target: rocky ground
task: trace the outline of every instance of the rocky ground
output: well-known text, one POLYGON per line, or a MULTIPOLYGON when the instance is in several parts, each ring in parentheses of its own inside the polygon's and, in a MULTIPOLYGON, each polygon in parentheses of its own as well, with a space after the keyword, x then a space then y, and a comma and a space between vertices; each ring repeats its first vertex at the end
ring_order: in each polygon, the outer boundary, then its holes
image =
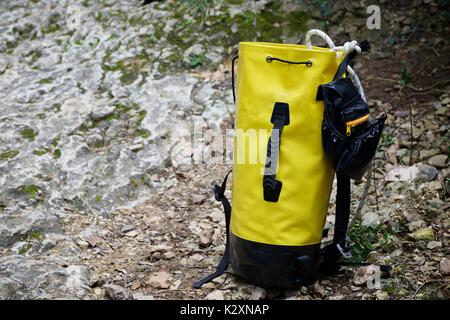
MULTIPOLYGON (((214 1, 158 2, 142 7, 140 1, 76 1, 0 1, 0 298, 5 299, 174 299, 206 298, 211 299, 446 299, 450 298, 449 205, 449 133, 450 97, 448 25, 448 7, 441 1, 381 1, 382 24, 380 30, 367 30, 366 25, 366 1, 352 2, 351 6, 325 1, 214 1), (211 184, 219 182, 230 166, 217 164, 191 164, 191 154, 185 154, 182 147, 189 145, 194 124, 218 132, 231 127, 234 108, 230 88, 230 57, 235 54, 239 40, 258 40, 297 43, 303 41, 304 31, 314 26, 325 30, 339 43, 351 39, 370 39, 373 50, 360 58, 355 67, 363 81, 373 113, 388 112, 388 123, 375 161, 370 188, 359 220, 354 223, 350 233, 355 262, 366 261, 372 266, 347 266, 336 277, 322 278, 315 285, 292 291, 265 290, 242 282, 230 273, 197 290, 191 289, 191 283, 214 268, 223 250, 224 224, 221 208, 212 197, 211 184), (393 269, 381 278, 381 287, 367 288, 366 281, 379 264, 389 264, 393 269)), ((363 183, 354 185, 354 212, 363 193, 363 183)), ((334 199, 332 195, 327 226, 333 226, 334 199)), ((205 136, 203 142, 210 154, 214 144, 213 138, 205 136)))

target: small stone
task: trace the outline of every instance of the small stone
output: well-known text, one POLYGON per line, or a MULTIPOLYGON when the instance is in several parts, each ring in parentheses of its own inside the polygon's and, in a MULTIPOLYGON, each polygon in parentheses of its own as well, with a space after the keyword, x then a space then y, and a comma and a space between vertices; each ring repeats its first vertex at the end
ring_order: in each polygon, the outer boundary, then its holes
POLYGON ((264 288, 256 286, 252 291, 251 294, 251 300, 261 300, 266 298, 267 296, 267 292, 264 288))
POLYGON ((419 170, 417 174, 416 179, 418 182, 427 182, 435 180, 437 178, 439 171, 434 167, 429 165, 423 164, 419 164, 418 167, 419 170))
POLYGON ((206 248, 211 244, 213 239, 214 231, 213 229, 206 229, 208 230, 204 230, 199 236, 199 246, 202 248, 206 248))
POLYGON ((206 300, 224 300, 223 292, 220 290, 214 290, 205 297, 206 300))
POLYGON ((158 252, 165 253, 172 249, 172 248, 166 245, 162 244, 160 245, 156 245, 151 247, 150 252, 151 253, 158 252))
POLYGON ((394 117, 399 118, 403 118, 409 115, 409 111, 403 110, 398 110, 400 111, 395 111, 394 113, 394 117))
POLYGON ((100 146, 103 144, 104 140, 103 136, 99 134, 92 134, 86 137, 86 142, 91 146, 100 146))
POLYGON ((402 214, 408 223, 413 222, 413 221, 421 219, 421 216, 415 212, 404 211, 402 214))
POLYGON ((178 280, 174 281, 172 285, 171 285, 169 289, 172 290, 177 290, 181 284, 182 282, 181 280, 178 280))
POLYGON ((140 234, 137 230, 133 230, 128 232, 124 235, 127 237, 129 237, 133 238, 139 235, 140 234))
POLYGON ((232 33, 236 33, 238 31, 238 27, 237 23, 233 23, 231 26, 231 31, 232 33))
POLYGON ((386 173, 385 180, 393 182, 398 181, 407 181, 415 179, 418 175, 419 169, 416 165, 408 167, 397 166, 393 167, 386 173))
POLYGON ((124 225, 121 229, 120 233, 121 232, 123 234, 127 233, 133 230, 135 230, 135 226, 131 225, 124 225))
POLYGON ((433 240, 434 240, 434 233, 433 229, 429 228, 421 228, 414 232, 407 235, 410 237, 410 238, 416 241, 433 240))
POLYGON ((86 249, 90 247, 88 246, 90 246, 88 242, 83 240, 79 240, 76 242, 79 247, 83 249, 86 249))
POLYGON ((88 244, 92 247, 94 247, 98 244, 104 240, 98 236, 94 235, 89 235, 84 238, 88 244))
POLYGON ((112 300, 126 300, 130 299, 130 294, 128 290, 118 285, 110 284, 108 284, 103 287, 106 291, 107 296, 112 300))
POLYGON ((314 292, 315 293, 316 293, 318 297, 322 297, 326 295, 326 291, 320 284, 316 282, 312 287, 312 288, 314 292))
POLYGON ((420 219, 416 220, 411 221, 413 222, 408 223, 408 227, 409 231, 413 232, 414 231, 420 229, 426 228, 426 222, 424 220, 420 219))
POLYGON ((402 255, 403 254, 403 250, 401 249, 396 249, 392 252, 391 256, 394 257, 398 257, 402 255))
POLYGON ((364 284, 370 285, 373 280, 376 273, 380 273, 380 267, 376 265, 368 265, 370 266, 365 266, 359 267, 355 273, 354 277, 353 282, 356 286, 360 286, 364 284))
POLYGON ((198 254, 193 254, 195 255, 192 255, 190 259, 194 261, 195 262, 199 262, 205 259, 204 258, 202 255, 198 254))
POLYGON ((167 252, 162 256, 167 260, 173 259, 176 255, 175 253, 171 251, 172 252, 167 252))
POLYGON ((419 153, 419 157, 421 160, 425 160, 439 153, 439 151, 435 149, 431 149, 429 150, 420 150, 419 153))
POLYGON ((140 288, 142 284, 141 283, 140 281, 134 281, 131 286, 131 290, 136 290, 140 288))
POLYGON ((366 283, 366 277, 367 267, 363 266, 358 268, 354 276, 353 283, 358 286, 360 286, 366 283))
POLYGON ((364 226, 376 226, 380 224, 381 220, 378 214, 377 213, 372 211, 363 215, 362 218, 361 224, 364 226))
POLYGON ((104 119, 113 114, 115 109, 111 106, 107 106, 105 107, 99 107, 93 110, 92 113, 92 119, 95 121, 99 121, 104 119))
POLYGON ((428 162, 430 165, 435 167, 439 169, 446 168, 447 166, 446 161, 447 163, 447 155, 443 154, 439 154, 432 157, 428 160, 428 162))
POLYGON ((214 209, 210 212, 209 216, 210 216, 212 221, 218 223, 222 221, 224 221, 224 215, 223 211, 217 209, 214 209))
POLYGON ((445 97, 445 98, 441 100, 441 104, 444 105, 449 105, 450 103, 450 97, 445 97))
POLYGON ((164 271, 159 271, 161 272, 157 272, 153 273, 151 277, 147 280, 147 284, 157 289, 168 289, 170 286, 169 282, 168 282, 170 278, 170 274, 164 271))
POLYGON ((93 274, 89 280, 89 284, 88 282, 89 287, 95 287, 103 285, 104 281, 98 276, 100 275, 94 274, 93 274))
POLYGON ((346 298, 342 295, 337 294, 339 295, 334 295, 329 297, 329 300, 342 300, 346 298))
POLYGON ((447 114, 448 110, 448 108, 446 107, 442 107, 438 108, 435 112, 436 115, 441 115, 443 116, 447 114))
POLYGON ((161 252, 156 252, 152 254, 152 259, 156 261, 159 261, 160 260, 162 256, 161 252))
POLYGON ((439 247, 442 247, 442 243, 439 241, 430 241, 429 243, 428 241, 427 248, 431 250, 432 250, 439 247))
POLYGON ((97 299, 101 299, 105 297, 105 293, 106 293, 104 289, 98 288, 94 288, 93 292, 97 299))
POLYGON ((445 275, 450 274, 450 258, 446 257, 447 258, 443 258, 440 262, 439 267, 440 272, 445 275))
POLYGON ((390 298, 388 293, 383 291, 378 290, 375 295, 376 295, 377 300, 388 300, 390 298))
POLYGON ((193 195, 192 198, 192 202, 195 204, 201 204, 205 202, 206 198, 204 195, 193 195))
POLYGON ((142 293, 137 293, 133 294, 133 300, 154 300, 154 297, 150 295, 145 295, 142 293))
POLYGON ((130 151, 135 152, 137 152, 143 149, 144 148, 144 144, 142 143, 136 143, 138 144, 134 144, 130 146, 130 151))

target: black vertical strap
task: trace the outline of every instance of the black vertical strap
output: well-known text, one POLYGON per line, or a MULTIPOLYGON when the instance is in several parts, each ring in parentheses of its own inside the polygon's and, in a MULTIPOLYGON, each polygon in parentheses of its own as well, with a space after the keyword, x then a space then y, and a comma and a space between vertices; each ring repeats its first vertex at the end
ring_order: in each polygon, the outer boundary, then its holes
MULTIPOLYGON (((353 61, 353 60, 357 54, 357 53, 356 49, 347 54, 343 61, 342 61, 338 67, 338 69, 333 79, 333 81, 341 78, 347 71, 347 67, 354 62, 353 61)), ((370 45, 368 41, 364 40, 359 44, 359 48, 360 46, 362 52, 370 50, 370 45)))
POLYGON ((263 180, 263 195, 265 201, 274 202, 278 201, 282 186, 282 182, 275 179, 276 175, 274 171, 277 171, 279 152, 280 154, 281 136, 284 127, 290 124, 289 112, 289 104, 281 102, 275 102, 274 108, 271 119, 273 126, 271 135, 268 141, 267 151, 267 155, 263 180))
POLYGON ((222 257, 217 267, 215 272, 193 283, 192 288, 198 289, 202 287, 202 285, 218 277, 223 274, 226 270, 229 264, 230 259, 229 256, 229 234, 230 230, 231 210, 231 206, 228 200, 224 195, 226 187, 227 180, 231 170, 226 174, 220 187, 217 185, 214 186, 214 192, 216 200, 222 203, 225 215, 226 233, 226 239, 224 252, 222 257))
POLYGON ((346 244, 346 237, 350 213, 350 179, 348 176, 337 174, 337 188, 336 203, 335 222, 333 243, 326 246, 322 249, 321 258, 322 259, 319 265, 319 270, 325 274, 332 274, 338 271, 339 268, 342 263, 338 263, 339 258, 342 256, 347 259, 351 258, 351 253, 346 244))
POLYGON ((356 51, 353 51, 346 55, 346 56, 342 62, 340 63, 333 79, 333 81, 342 78, 343 75, 347 72, 347 68, 349 65, 353 60, 357 53, 356 51))
POLYGON ((350 178, 347 176, 341 174, 337 174, 337 184, 336 207, 335 225, 334 234, 334 243, 343 246, 345 245, 345 243, 350 213, 350 196, 351 192, 350 187, 350 178))

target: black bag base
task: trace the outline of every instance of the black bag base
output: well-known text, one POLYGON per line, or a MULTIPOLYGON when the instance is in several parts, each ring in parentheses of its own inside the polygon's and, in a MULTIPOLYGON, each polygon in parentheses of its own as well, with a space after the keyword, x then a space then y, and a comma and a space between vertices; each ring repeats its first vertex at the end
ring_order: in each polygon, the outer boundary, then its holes
POLYGON ((314 283, 317 277, 317 264, 320 254, 320 244, 309 245, 305 246, 293 246, 273 245, 245 240, 230 232, 230 260, 234 273, 242 278, 247 282, 266 288, 297 288, 303 285, 308 285, 314 283))

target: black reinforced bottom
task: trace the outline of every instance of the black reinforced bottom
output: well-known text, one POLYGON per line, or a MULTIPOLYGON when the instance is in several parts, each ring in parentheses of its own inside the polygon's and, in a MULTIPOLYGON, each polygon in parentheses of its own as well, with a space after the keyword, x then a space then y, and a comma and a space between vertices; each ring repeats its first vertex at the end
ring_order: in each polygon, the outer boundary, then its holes
POLYGON ((230 261, 235 272, 246 281, 256 285, 268 288, 295 288, 304 285, 313 283, 317 275, 317 265, 320 249, 320 244, 301 246, 291 246, 273 245, 249 241, 238 237, 230 232, 230 261))

